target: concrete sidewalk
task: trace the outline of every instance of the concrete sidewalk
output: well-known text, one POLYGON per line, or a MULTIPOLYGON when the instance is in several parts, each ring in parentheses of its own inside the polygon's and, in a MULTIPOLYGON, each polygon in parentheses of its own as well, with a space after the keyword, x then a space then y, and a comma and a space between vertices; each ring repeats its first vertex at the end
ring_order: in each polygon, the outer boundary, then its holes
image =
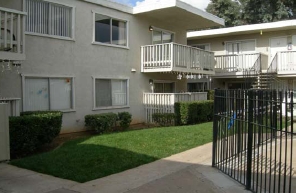
POLYGON ((108 193, 162 193, 166 192, 173 193, 197 193, 239 192, 247 192, 242 185, 236 182, 216 169, 211 167, 211 158, 212 144, 207 144, 148 164, 136 168, 85 183, 79 183, 67 180, 61 179, 27 170, 18 168, 7 164, 0 164, 0 193, 10 193, 15 192, 26 193, 30 192, 39 193, 93 193, 97 192, 108 193))

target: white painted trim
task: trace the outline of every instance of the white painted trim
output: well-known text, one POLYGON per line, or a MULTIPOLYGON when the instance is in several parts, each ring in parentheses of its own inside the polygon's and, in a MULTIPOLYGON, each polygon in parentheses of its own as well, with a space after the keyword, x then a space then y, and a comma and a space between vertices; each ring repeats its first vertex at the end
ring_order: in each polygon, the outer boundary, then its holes
POLYGON ((12 9, 11 9, 0 7, 0 11, 12 13, 17 14, 23 15, 27 15, 27 12, 20 11, 12 9))
POLYGON ((263 33, 265 32, 263 31, 271 31, 275 29, 277 30, 281 30, 281 28, 290 27, 296 27, 296 20, 287 20, 285 21, 273 22, 261 24, 244 25, 240 26, 224 28, 218 29, 208 30, 189 32, 187 34, 187 38, 191 39, 200 38, 204 38, 212 36, 218 37, 221 36, 225 36, 225 34, 239 34, 249 32, 249 33, 253 31, 254 33, 258 30, 258 35, 262 29, 263 33))
POLYGON ((243 40, 234 40, 224 41, 224 50, 226 55, 228 55, 226 45, 227 47, 227 43, 235 43, 244 42, 255 41, 255 49, 254 54, 256 52, 257 46, 257 39, 245 39, 243 40))
POLYGON ((223 25, 225 24, 224 19, 222 19, 207 12, 203 11, 200 9, 184 2, 179 0, 162 0, 156 3, 145 3, 139 6, 134 7, 133 12, 133 14, 138 14, 150 12, 155 10, 159 10, 163 9, 176 7, 184 10, 195 15, 198 15, 208 20, 210 20, 219 25, 223 25))
MULTIPOLYGON (((28 78, 46 78, 50 80, 50 79, 57 78, 71 78, 72 82, 71 89, 72 87, 72 99, 71 104, 72 108, 70 109, 63 110, 59 110, 59 111, 64 112, 74 112, 76 111, 75 96, 75 78, 74 76, 60 75, 45 75, 27 74, 21 74, 22 80, 22 103, 23 111, 28 111, 26 110, 25 101, 25 79, 28 78)), ((50 107, 49 105, 49 110, 51 110, 50 107)))
POLYGON ((188 45, 193 47, 196 46, 208 45, 209 46, 209 50, 204 50, 207 51, 211 51, 211 43, 201 43, 199 44, 192 44, 188 45))
MULTIPOLYGON (((93 39, 92 44, 97 45, 101 45, 115 47, 129 49, 129 20, 125 19, 122 19, 115 16, 103 14, 94 10, 92 10, 93 16, 93 39), (112 19, 110 20, 115 19, 126 23, 126 46, 122 46, 114 44, 108 44, 100 42, 96 42, 95 39, 95 14, 103 15, 104 16, 109 17, 112 19)), ((110 30, 111 36, 110 34, 110 38, 112 38, 112 30, 110 30)), ((109 40, 112 41, 112 40, 113 39, 109 40)))
POLYGON ((75 41, 75 39, 66 37, 60 36, 51 35, 38 33, 32 32, 25 32, 25 35, 37 36, 49 38, 63 40, 71 41, 75 41))
MULTIPOLYGON (((153 26, 151 26, 153 29, 153 31, 151 31, 151 43, 153 46, 153 40, 154 30, 159 31, 161 31, 161 33, 166 32, 167 33, 171 33, 173 36, 172 42, 170 43, 174 43, 176 38, 176 33, 172 31, 171 31, 161 28, 153 26)), ((163 44, 163 39, 162 41, 161 39, 162 43, 160 44, 163 44)), ((162 35, 163 37, 163 34, 162 35)))
POLYGON ((130 94, 130 89, 129 85, 130 83, 130 79, 129 77, 125 77, 117 76, 118 77, 110 76, 92 76, 93 82, 93 111, 100 110, 115 109, 130 108, 130 104, 129 99, 130 97, 129 92, 130 94), (127 82, 127 100, 127 105, 121 106, 116 106, 100 107, 96 107, 96 103, 95 88, 95 81, 96 79, 100 79, 115 80, 126 80, 127 82))
MULTIPOLYGON (((56 0, 41 0, 39 1, 43 1, 55 4, 60 5, 71 8, 71 16, 72 14, 71 21, 71 37, 66 37, 54 35, 47 34, 43 34, 34 32, 27 32, 25 28, 24 30, 26 35, 31 35, 47 37, 57 39, 66 40, 75 41, 75 31, 76 13, 76 6, 75 6, 68 4, 62 3, 56 0)), ((23 8, 26 9, 26 0, 23 0, 23 8)))
POLYGON ((96 45, 105 46, 118 48, 127 49, 129 50, 130 48, 126 46, 122 46, 113 44, 109 44, 97 42, 92 42, 93 45, 96 45))

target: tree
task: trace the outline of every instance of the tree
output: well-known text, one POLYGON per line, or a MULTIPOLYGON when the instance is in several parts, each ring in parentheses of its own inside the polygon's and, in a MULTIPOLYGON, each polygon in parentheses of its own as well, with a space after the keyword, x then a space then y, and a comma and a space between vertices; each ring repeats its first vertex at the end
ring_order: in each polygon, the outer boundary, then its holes
POLYGON ((292 0, 232 0, 211 0, 211 2, 208 6, 206 10, 211 13, 226 20, 225 23, 226 27, 239 25, 246 24, 251 24, 271 22, 290 19, 296 19, 296 2, 292 0))
POLYGON ((226 0, 211 0, 211 1, 206 9, 207 12, 212 13, 212 14, 224 19, 225 21, 225 25, 228 27, 239 25, 243 24, 241 18, 241 7, 239 2, 238 1, 226 0))

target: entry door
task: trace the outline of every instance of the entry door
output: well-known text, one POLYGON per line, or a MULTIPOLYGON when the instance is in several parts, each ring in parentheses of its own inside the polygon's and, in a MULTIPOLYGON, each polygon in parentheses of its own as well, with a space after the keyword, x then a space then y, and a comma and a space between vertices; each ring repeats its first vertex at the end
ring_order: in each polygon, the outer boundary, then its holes
POLYGON ((270 58, 269 63, 270 65, 273 60, 277 52, 282 51, 286 51, 287 49, 287 37, 280 37, 278 38, 274 38, 270 39, 270 58))

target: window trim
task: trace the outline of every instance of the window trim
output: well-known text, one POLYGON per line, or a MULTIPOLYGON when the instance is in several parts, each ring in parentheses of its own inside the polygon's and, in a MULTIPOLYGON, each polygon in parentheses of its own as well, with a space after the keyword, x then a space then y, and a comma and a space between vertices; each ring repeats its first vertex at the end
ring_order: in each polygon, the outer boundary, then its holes
POLYGON ((71 75, 45 75, 27 74, 21 74, 22 80, 22 107, 23 111, 28 111, 26 110, 25 99, 25 84, 26 78, 48 78, 46 79, 55 78, 71 78, 72 82, 72 101, 71 105, 73 107, 67 110, 58 110, 64 113, 71 112, 75 112, 76 110, 75 93, 75 76, 71 75))
MULTIPOLYGON (((75 41, 75 30, 76 24, 75 26, 76 20, 75 16, 76 14, 76 6, 71 5, 54 0, 41 0, 49 3, 53 3, 55 4, 64 6, 69 7, 72 9, 72 14, 71 33, 71 37, 67 37, 55 35, 45 34, 34 32, 27 32, 25 29, 25 34, 28 35, 36 36, 45 37, 51 38, 64 40, 75 41)), ((26 1, 28 0, 23 0, 23 10, 27 11, 26 10, 26 1)))
MULTIPOLYGON (((153 92, 154 94, 155 84, 156 83, 163 83, 161 84, 169 83, 173 83, 174 85, 174 89, 173 87, 174 91, 172 94, 176 93, 176 87, 177 89, 176 85, 177 87, 176 82, 177 81, 165 80, 154 80, 153 86, 154 88, 153 87, 153 92)), ((166 93, 164 94, 169 94, 167 93, 166 93)))
MULTIPOLYGON (((209 50, 203 50, 206 51, 210 51, 211 53, 211 43, 203 43, 199 44, 191 44, 190 46, 194 47, 195 46, 199 46, 208 45, 209 46, 209 50)), ((200 49, 199 47, 198 49, 200 49)))
POLYGON ((102 110, 115 109, 119 109, 130 108, 129 95, 130 91, 129 86, 130 78, 126 77, 106 77, 96 76, 92 76, 93 86, 93 111, 102 110), (122 106, 114 106, 100 107, 96 107, 96 98, 95 87, 95 83, 96 79, 100 79, 115 80, 126 80, 127 82, 127 104, 122 106))
MULTIPOLYGON (((129 49, 129 20, 123 19, 118 18, 111 15, 103 14, 97 11, 92 10, 93 18, 93 24, 92 22, 93 27, 92 44, 94 45, 98 45, 112 47, 120 48, 129 49), (95 41, 95 15, 97 14, 102 15, 108 17, 112 18, 110 19, 115 19, 121 21, 126 22, 126 46, 124 46, 112 44, 111 43, 109 44, 95 41)), ((112 37, 111 35, 110 37, 112 37)))
POLYGON ((163 32, 161 33, 165 32, 173 34, 173 38, 172 43, 174 43, 176 38, 176 33, 172 31, 157 27, 153 26, 150 26, 154 29, 153 30, 151 34, 151 45, 153 45, 153 36, 154 30, 159 31, 163 32))
POLYGON ((224 41, 224 47, 225 55, 228 55, 227 50, 227 44, 230 43, 246 42, 250 41, 254 41, 255 43, 255 51, 253 52, 257 52, 257 39, 244 39, 242 40, 238 40, 224 41))

